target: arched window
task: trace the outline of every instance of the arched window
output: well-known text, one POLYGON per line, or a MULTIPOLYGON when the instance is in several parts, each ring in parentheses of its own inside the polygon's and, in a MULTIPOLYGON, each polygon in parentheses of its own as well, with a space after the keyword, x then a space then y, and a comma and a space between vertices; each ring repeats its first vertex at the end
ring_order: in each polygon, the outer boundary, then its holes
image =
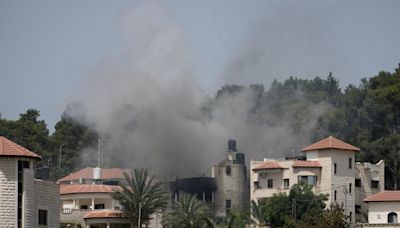
POLYGON ((398 223, 397 214, 398 213, 392 212, 388 214, 388 223, 398 223))

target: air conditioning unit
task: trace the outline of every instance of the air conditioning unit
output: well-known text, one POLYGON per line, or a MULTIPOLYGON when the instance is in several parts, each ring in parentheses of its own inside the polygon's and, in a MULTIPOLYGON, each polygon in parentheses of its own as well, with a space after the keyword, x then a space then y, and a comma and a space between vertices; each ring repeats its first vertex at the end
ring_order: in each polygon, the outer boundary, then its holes
POLYGON ((367 162, 364 163, 364 168, 366 169, 370 169, 371 167, 371 163, 367 162))
POLYGON ((261 173, 259 174, 261 178, 267 178, 267 173, 261 173))

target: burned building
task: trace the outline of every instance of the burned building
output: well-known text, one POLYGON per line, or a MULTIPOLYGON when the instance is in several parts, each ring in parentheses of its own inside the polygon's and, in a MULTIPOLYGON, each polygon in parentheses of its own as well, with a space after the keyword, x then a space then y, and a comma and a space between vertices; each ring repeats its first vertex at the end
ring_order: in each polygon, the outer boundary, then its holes
POLYGON ((169 182, 169 187, 171 194, 172 200, 178 200, 180 196, 184 193, 192 195, 196 195, 198 199, 205 202, 212 208, 214 208, 215 196, 216 186, 215 179, 211 177, 193 177, 189 178, 176 179, 175 181, 169 182))
POLYGON ((241 211, 249 207, 249 181, 248 174, 245 163, 245 155, 237 150, 236 141, 231 139, 229 140, 225 159, 216 165, 212 167, 212 176, 215 180, 217 188, 215 196, 215 215, 218 217, 224 217, 229 214, 231 210, 241 211))
POLYGON ((178 200, 180 195, 184 193, 192 195, 196 195, 198 199, 207 203, 210 207, 216 217, 225 217, 232 210, 240 211, 249 207, 249 184, 245 162, 245 155, 237 150, 235 140, 229 140, 225 159, 216 165, 213 166, 211 172, 211 177, 196 177, 177 179, 175 181, 169 182, 169 189, 171 193, 171 201, 178 200))

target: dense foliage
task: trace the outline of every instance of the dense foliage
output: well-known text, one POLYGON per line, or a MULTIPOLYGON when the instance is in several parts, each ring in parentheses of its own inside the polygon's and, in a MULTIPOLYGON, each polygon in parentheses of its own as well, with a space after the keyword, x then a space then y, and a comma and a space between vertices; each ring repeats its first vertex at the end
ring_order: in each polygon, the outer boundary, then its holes
POLYGON ((166 207, 168 199, 168 193, 164 189, 164 187, 161 182, 157 181, 154 176, 150 176, 146 169, 134 169, 130 174, 124 173, 125 178, 125 182, 119 185, 121 189, 117 191, 113 194, 113 198, 117 200, 122 206, 125 216, 131 220, 133 224, 138 224, 140 228, 142 224, 148 223, 151 214, 155 213, 157 211, 166 207))
MULTIPOLYGON (((294 134, 302 137, 302 127, 315 117, 315 112, 320 113, 312 130, 313 140, 319 140, 327 136, 332 135, 361 148, 357 159, 361 161, 374 162, 384 159, 386 163, 386 189, 399 189, 400 132, 400 67, 393 72, 380 72, 377 76, 362 80, 359 86, 349 85, 343 90, 339 87, 339 82, 330 73, 325 79, 317 77, 311 80, 292 77, 282 82, 274 81, 268 90, 259 84, 249 86, 233 85, 225 85, 217 92, 215 96, 204 109, 204 114, 210 114, 209 110, 222 103, 218 102, 225 97, 235 95, 245 91, 252 93, 252 106, 247 118, 249 122, 262 122, 271 125, 284 121, 288 122, 294 134)), ((43 157, 42 163, 51 167, 53 179, 80 168, 86 165, 81 163, 82 148, 96 148, 97 134, 81 120, 85 114, 70 116, 70 110, 81 110, 75 107, 83 104, 79 103, 74 103, 69 105, 59 121, 55 127, 55 132, 50 135, 45 122, 39 119, 39 110, 29 109, 16 120, 7 120, 0 117, 0 134, 39 154, 43 157), (60 149, 61 147, 61 169, 58 168, 60 149)))

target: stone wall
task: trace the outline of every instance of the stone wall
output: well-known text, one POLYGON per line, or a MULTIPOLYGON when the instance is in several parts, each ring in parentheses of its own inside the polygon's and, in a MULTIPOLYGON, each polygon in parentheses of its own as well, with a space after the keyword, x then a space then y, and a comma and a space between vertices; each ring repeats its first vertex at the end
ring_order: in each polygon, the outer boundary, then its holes
POLYGON ((36 219, 38 216, 38 211, 39 209, 43 210, 47 210, 47 226, 38 226, 41 227, 48 227, 50 228, 55 227, 59 227, 60 221, 60 216, 61 202, 59 192, 59 187, 56 183, 40 180, 34 180, 35 201, 36 219))
POLYGON ((16 209, 17 205, 16 204, 16 183, 17 179, 16 175, 17 165, 15 158, 2 158, 0 161, 0 221, 0 227, 5 228, 11 228, 16 227, 16 216, 17 212, 16 209))

